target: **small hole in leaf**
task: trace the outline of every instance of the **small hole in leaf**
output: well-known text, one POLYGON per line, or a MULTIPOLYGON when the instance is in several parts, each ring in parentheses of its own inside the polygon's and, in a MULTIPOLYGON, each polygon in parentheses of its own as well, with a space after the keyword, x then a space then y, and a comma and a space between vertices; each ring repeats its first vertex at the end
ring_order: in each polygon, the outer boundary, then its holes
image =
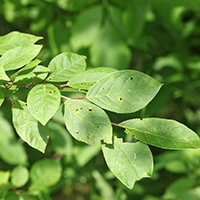
POLYGON ((133 80, 133 77, 130 77, 130 80, 133 80))
POLYGON ((50 91, 49 93, 51 94, 53 92, 50 91))
POLYGON ((81 106, 80 110, 84 109, 82 108, 81 106))
POLYGON ((27 106, 27 103, 24 105, 27 106))
POLYGON ((77 130, 76 134, 80 133, 78 132, 77 130))
POLYGON ((120 97, 119 100, 122 101, 124 99, 120 97))
POLYGON ((89 109, 89 111, 92 111, 92 109, 89 109))
POLYGON ((50 81, 52 78, 49 78, 50 81))

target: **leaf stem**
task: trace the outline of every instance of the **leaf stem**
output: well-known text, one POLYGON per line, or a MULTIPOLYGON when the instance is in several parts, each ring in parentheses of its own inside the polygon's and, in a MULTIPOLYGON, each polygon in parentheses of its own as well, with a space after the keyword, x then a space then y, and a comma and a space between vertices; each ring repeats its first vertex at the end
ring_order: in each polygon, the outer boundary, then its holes
POLYGON ((122 128, 126 128, 125 127, 116 123, 111 122, 112 125, 117 126, 122 128))

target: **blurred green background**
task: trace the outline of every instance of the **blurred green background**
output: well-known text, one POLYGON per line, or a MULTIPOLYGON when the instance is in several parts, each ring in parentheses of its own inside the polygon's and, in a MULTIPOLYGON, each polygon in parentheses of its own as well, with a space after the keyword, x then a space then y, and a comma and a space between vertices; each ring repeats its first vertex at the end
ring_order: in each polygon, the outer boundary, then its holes
MULTIPOLYGON (((42 64, 46 66, 53 57, 62 52, 73 52, 87 56, 87 62, 88 68, 101 67, 112 67, 118 69, 132 69, 141 71, 153 77, 164 85, 154 100, 144 110, 128 115, 116 115, 108 113, 112 121, 116 123, 134 117, 157 117, 174 119, 186 125, 200 135, 200 0, 125 0, 121 1, 117 0, 0 0, 0 35, 2 36, 12 31, 18 31, 45 37, 39 42, 45 46, 37 58, 42 59, 42 64)), ((1 107, 0 114, 1 119, 0 124, 0 174, 6 171, 11 172, 17 165, 23 165, 30 169, 33 164, 45 158, 60 158, 62 165, 63 171, 61 180, 41 194, 40 199, 66 200, 64 199, 79 200, 91 199, 98 200, 127 200, 131 199, 138 200, 190 200, 200 200, 200 150, 171 151, 150 147, 153 153, 155 162, 155 171, 152 179, 144 179, 136 183, 132 191, 122 185, 109 171, 104 161, 99 145, 90 146, 76 141, 69 135, 60 116, 61 112, 58 112, 49 125, 51 133, 47 151, 44 155, 31 148, 20 140, 13 130, 11 122, 10 100, 8 98, 1 107), (5 133, 15 141, 16 145, 11 145, 5 133)), ((116 128, 114 134, 123 136, 125 141, 132 141, 132 137, 126 135, 116 128)), ((26 192, 29 182, 21 187, 26 192)), ((0 196, 2 190, 0 186, 0 196)))

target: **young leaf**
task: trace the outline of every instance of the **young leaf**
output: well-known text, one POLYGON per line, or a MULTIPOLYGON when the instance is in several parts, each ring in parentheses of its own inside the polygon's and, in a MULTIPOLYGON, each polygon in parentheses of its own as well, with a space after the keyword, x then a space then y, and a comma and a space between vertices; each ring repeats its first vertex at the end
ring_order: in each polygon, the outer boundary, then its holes
POLYGON ((12 32, 7 34, 8 35, 0 36, 0 55, 4 54, 7 51, 16 47, 21 46, 27 44, 33 44, 39 40, 44 38, 28 34, 22 33, 15 31, 12 32))
POLYGON ((16 72, 10 77, 13 82, 15 79, 20 73, 32 68, 39 64, 41 61, 37 59, 34 60, 29 63, 24 67, 16 72))
POLYGON ((2 65, 1 64, 0 62, 0 80, 9 81, 10 80, 6 73, 5 72, 5 71, 2 65))
POLYGON ((86 102, 82 100, 66 100, 64 104, 65 106, 64 118, 67 128, 73 137, 78 140, 87 143, 92 144, 95 140, 99 140, 103 139, 106 143, 112 143, 112 127, 110 121, 108 117, 104 111, 98 107, 90 103, 86 102))
POLYGON ((114 141, 113 144, 107 144, 103 143, 102 146, 103 154, 105 158, 107 164, 109 168, 118 179, 125 185, 129 188, 132 189, 134 185, 135 181, 139 180, 144 177, 149 177, 152 175, 153 169, 153 158, 150 150, 148 146, 145 144, 139 142, 137 143, 125 143, 120 139, 114 137, 114 141))
POLYGON ((83 89, 87 89, 87 90, 91 88, 98 80, 112 72, 116 71, 116 69, 112 68, 102 67, 100 68, 96 68, 85 71, 78 74, 71 79, 69 80, 68 85, 74 88, 83 89))
POLYGON ((61 53, 52 59, 48 67, 49 69, 53 71, 50 75, 47 80, 49 81, 58 82, 63 82, 67 81, 78 73, 79 73, 85 70, 86 66, 86 62, 85 61, 86 57, 73 53, 61 53))
POLYGON ((48 128, 43 126, 33 117, 29 111, 25 102, 19 101, 15 100, 12 105, 13 123, 16 130, 21 139, 28 143, 28 144, 34 148, 40 150, 38 151, 44 152, 48 141, 48 128))
POLYGON ((88 100, 89 100, 103 108, 117 113, 129 113, 137 111, 144 107, 152 100, 159 90, 162 84, 158 83, 155 79, 143 73, 137 71, 131 70, 120 70, 122 71, 117 71, 110 74, 106 76, 99 80, 96 84, 91 87, 86 96, 88 100))
POLYGON ((30 91, 28 95, 27 100, 28 108, 31 114, 40 122, 44 125, 48 122, 55 113, 57 110, 60 104, 61 95, 60 94, 59 90, 54 85, 50 84, 44 84, 42 85, 37 85, 33 88, 30 91))
POLYGON ((17 69, 25 65, 31 61, 40 51, 42 47, 42 45, 36 45, 30 44, 32 45, 23 45, 10 50, 5 52, 0 59, 0 62, 4 68, 5 71, 17 69))
POLYGON ((173 120, 154 118, 147 118, 145 119, 133 119, 125 121, 119 124, 125 128, 127 133, 132 133, 136 139, 137 139, 145 143, 158 147, 168 149, 177 149, 196 148, 200 148, 200 141, 198 135, 190 129, 188 128, 184 125, 178 122, 173 120))
POLYGON ((59 180, 61 176, 62 168, 60 163, 61 162, 50 159, 44 159, 42 160, 37 162, 33 164, 32 169, 31 167, 30 174, 31 184, 29 189, 32 191, 43 190, 57 183, 59 180))

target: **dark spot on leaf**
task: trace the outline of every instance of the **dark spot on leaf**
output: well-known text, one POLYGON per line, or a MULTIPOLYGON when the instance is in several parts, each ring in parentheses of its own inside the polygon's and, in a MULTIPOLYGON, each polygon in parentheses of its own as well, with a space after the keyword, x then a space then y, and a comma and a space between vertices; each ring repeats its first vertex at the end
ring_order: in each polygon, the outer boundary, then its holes
POLYGON ((89 109, 89 111, 92 111, 92 109, 89 109))
POLYGON ((104 88, 101 89, 104 90, 104 88))
POLYGON ((96 127, 99 128, 99 126, 96 127))
POLYGON ((150 138, 149 134, 148 136, 147 134, 147 138, 150 138))
POLYGON ((50 91, 49 93, 51 94, 53 92, 50 91))
POLYGON ((74 110, 76 111, 80 110, 78 109, 74 110))
POLYGON ((145 132, 145 130, 142 131, 145 132))
POLYGON ((27 106, 27 103, 24 105, 27 106))
POLYGON ((15 103, 12 103, 12 105, 15 105, 15 103))
POLYGON ((133 80, 133 77, 130 77, 130 80, 133 80))
POLYGON ((37 112, 38 112, 38 110, 34 110, 37 112))
POLYGON ((87 139, 90 139, 90 135, 87 135, 87 139))
POLYGON ((83 85, 83 83, 79 83, 82 85, 83 85))
POLYGON ((120 97, 119 100, 122 101, 124 99, 120 97))
POLYGON ((50 81, 52 78, 49 78, 50 81))
POLYGON ((54 90, 54 94, 56 91, 57 90, 54 90))
POLYGON ((80 133, 78 132, 77 130, 76 134, 80 133))

